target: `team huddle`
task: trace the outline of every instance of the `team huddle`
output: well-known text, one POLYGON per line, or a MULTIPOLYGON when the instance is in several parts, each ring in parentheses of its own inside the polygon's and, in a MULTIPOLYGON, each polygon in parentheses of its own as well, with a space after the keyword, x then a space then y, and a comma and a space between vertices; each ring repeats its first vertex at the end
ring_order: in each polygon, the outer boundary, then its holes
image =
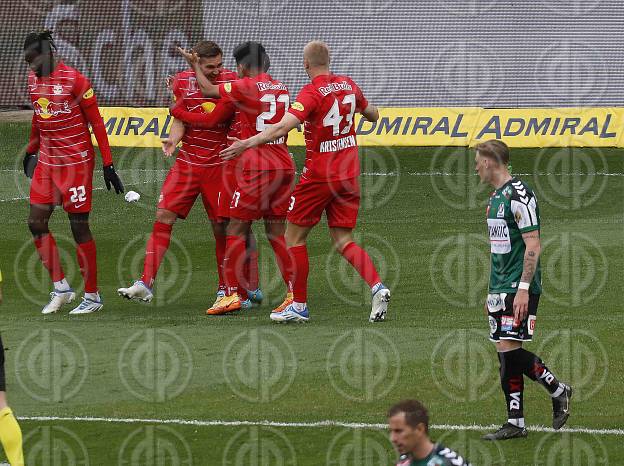
MULTIPOLYGON (((169 137, 163 143, 164 155, 171 156, 181 141, 179 153, 163 184, 152 232, 147 243, 142 278, 117 292, 123 297, 151 302, 158 270, 170 243, 173 226, 178 218, 184 219, 200 194, 213 231, 219 280, 215 301, 205 314, 218 315, 252 307, 264 298, 258 284, 257 252, 251 223, 261 220, 284 282, 284 302, 270 313, 271 320, 279 322, 308 322, 307 287, 309 268, 306 237, 325 211, 334 246, 370 286, 372 298, 371 322, 384 321, 390 296, 368 254, 353 240, 352 231, 356 226, 360 200, 358 151, 353 123, 356 111, 371 122, 378 118, 378 109, 367 101, 358 85, 348 77, 331 74, 329 48, 320 41, 309 42, 304 49, 304 67, 312 82, 303 88, 293 105, 286 85, 268 74, 270 59, 263 45, 246 41, 234 50, 237 74, 223 68, 223 54, 216 42, 202 41, 191 51, 180 50, 192 68, 178 74, 168 83, 175 100, 169 111, 175 118, 169 137), (301 123, 305 125, 306 163, 296 188, 295 165, 287 147, 287 133, 301 123)), ((91 205, 94 157, 87 122, 91 125, 102 154, 106 182, 114 184, 116 192, 123 192, 123 185, 115 173, 106 134, 90 82, 76 70, 54 60, 52 37, 44 34, 26 40, 26 59, 32 68, 29 83, 34 112, 31 139, 24 163, 25 172, 32 177, 30 224, 39 254, 55 285, 43 313, 54 313, 75 298, 75 293, 65 279, 52 233, 46 227, 55 204, 62 204, 70 218, 80 266, 85 282, 85 297, 72 314, 94 313, 104 306, 97 288, 95 244, 87 225, 91 205)))
MULTIPOLYGON (((191 67, 167 81, 174 100, 169 111, 175 119, 162 151, 170 157, 182 143, 162 187, 153 228, 147 243, 142 278, 117 291, 122 297, 148 302, 153 299, 158 270, 170 244, 173 227, 179 217, 184 220, 200 195, 213 231, 218 278, 216 298, 205 314, 220 315, 250 308, 264 299, 259 286, 256 241, 252 223, 261 219, 284 284, 284 302, 270 312, 270 319, 277 322, 306 322, 311 318, 308 306, 308 262, 307 236, 325 213, 334 246, 371 288, 370 322, 384 321, 391 297, 368 253, 352 239, 360 204, 360 167, 354 119, 356 112, 372 123, 379 118, 378 108, 367 100, 359 86, 349 77, 330 73, 330 48, 321 41, 310 41, 303 50, 304 67, 310 81, 292 102, 286 85, 269 74, 270 58, 262 43, 246 42, 235 48, 236 73, 223 68, 223 52, 215 42, 201 41, 191 51, 179 50, 191 67), (303 123, 306 148, 305 166, 297 182, 294 162, 288 150, 288 133, 303 123)), ((30 141, 24 161, 24 171, 31 179, 29 226, 40 258, 55 285, 43 314, 54 313, 75 299, 75 293, 65 278, 54 238, 47 225, 55 205, 62 205, 69 217, 85 289, 83 300, 70 314, 87 314, 101 310, 104 304, 97 287, 96 247, 87 223, 92 202, 92 181, 95 156, 88 125, 97 139, 103 162, 106 187, 123 193, 123 185, 115 171, 104 125, 89 81, 78 71, 55 60, 52 36, 46 32, 27 36, 24 55, 31 68, 28 82, 34 111, 30 141)), ((486 214, 491 246, 491 278, 485 309, 490 328, 490 338, 496 345, 509 421, 483 439, 501 440, 526 436, 523 409, 524 375, 543 386, 553 399, 553 428, 560 429, 568 419, 572 388, 559 381, 538 356, 522 348, 522 342, 532 340, 541 290, 539 214, 535 193, 508 172, 509 149, 502 141, 492 140, 476 146, 476 170, 482 182, 494 186, 486 214)), ((409 404, 393 409, 395 444, 406 455, 400 464, 424 464, 407 437, 427 439, 427 416, 421 405, 409 404)), ((441 464, 467 464, 452 451, 420 442, 428 452, 435 451, 441 464)))

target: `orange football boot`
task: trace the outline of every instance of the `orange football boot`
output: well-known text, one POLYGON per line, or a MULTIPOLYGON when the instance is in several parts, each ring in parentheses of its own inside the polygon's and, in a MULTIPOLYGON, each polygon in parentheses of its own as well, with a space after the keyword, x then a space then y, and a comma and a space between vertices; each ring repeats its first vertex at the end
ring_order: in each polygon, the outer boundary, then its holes
POLYGON ((241 302, 239 297, 237 293, 233 293, 232 295, 226 296, 223 297, 210 308, 206 312, 207 315, 220 315, 235 311, 241 309, 241 302))
POLYGON ((272 310, 272 313, 277 313, 281 312, 287 307, 291 304, 293 303, 294 297, 292 292, 288 292, 283 302, 276 308, 272 310))

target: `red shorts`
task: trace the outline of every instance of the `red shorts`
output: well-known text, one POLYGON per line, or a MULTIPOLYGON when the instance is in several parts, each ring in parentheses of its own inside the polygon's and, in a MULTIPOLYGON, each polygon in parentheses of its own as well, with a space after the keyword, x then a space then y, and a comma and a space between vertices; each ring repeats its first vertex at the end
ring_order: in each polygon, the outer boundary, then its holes
POLYGON ((232 196, 229 213, 230 217, 249 221, 272 218, 285 219, 295 178, 294 170, 262 170, 258 171, 244 171, 237 178, 238 185, 232 196))
POLYGON ((92 188, 94 159, 87 162, 74 165, 56 167, 39 162, 36 166, 30 188, 30 204, 61 205, 67 213, 86 213, 91 211, 92 205, 92 188))
POLYGON ((157 208, 169 210, 173 212, 183 219, 187 217, 197 198, 200 194, 206 213, 211 221, 220 221, 219 213, 220 193, 222 188, 223 166, 219 165, 206 167, 191 165, 178 159, 170 169, 163 184, 157 208))
POLYGON ((355 228, 360 204, 360 187, 358 177, 344 180, 320 182, 307 180, 302 178, 296 187, 292 195, 287 218, 289 223, 301 226, 315 226, 320 220, 324 210, 326 213, 329 227, 355 228))

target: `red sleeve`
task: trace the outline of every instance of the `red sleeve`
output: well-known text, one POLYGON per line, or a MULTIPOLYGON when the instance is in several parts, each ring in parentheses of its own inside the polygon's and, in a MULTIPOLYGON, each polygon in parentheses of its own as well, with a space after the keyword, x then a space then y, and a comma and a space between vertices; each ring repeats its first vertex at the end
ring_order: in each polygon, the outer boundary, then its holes
POLYGON ((224 101, 218 103, 214 109, 209 113, 199 113, 187 111, 181 104, 176 104, 171 110, 171 115, 185 123, 195 128, 210 129, 227 122, 233 119, 235 112, 234 105, 230 102, 224 101))
POLYGON ((246 92, 245 84, 243 80, 234 81, 223 83, 219 85, 219 92, 220 96, 224 101, 237 102, 243 102, 245 99, 247 93, 246 92))
POLYGON ((112 165, 113 161, 107 133, 104 123, 99 111, 96 97, 89 81, 78 72, 74 85, 73 95, 78 100, 82 111, 91 127, 98 144, 104 166, 112 165))
POLYGON ((356 111, 360 113, 365 110, 368 106, 369 104, 362 91, 357 84, 353 83, 354 84, 356 99, 356 111))
POLYGON ((38 125, 35 116, 33 112, 30 137, 28 145, 26 151, 27 154, 35 154, 38 152, 40 144, 40 137, 38 125))
POLYGON ((295 116, 302 122, 306 120, 309 116, 317 107, 320 96, 313 90, 306 86, 300 92, 295 102, 293 103, 288 111, 295 116))

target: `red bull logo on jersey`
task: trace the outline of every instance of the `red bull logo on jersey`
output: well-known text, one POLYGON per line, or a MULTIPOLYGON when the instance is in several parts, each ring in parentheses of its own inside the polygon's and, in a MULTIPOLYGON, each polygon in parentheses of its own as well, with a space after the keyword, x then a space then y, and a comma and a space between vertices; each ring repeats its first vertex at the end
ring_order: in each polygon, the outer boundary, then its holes
POLYGON ((201 104, 202 110, 203 108, 204 113, 211 113, 214 109, 216 106, 216 104, 212 102, 205 102, 201 104))
POLYGON ((352 87, 347 81, 343 81, 339 83, 330 83, 326 86, 319 87, 318 89, 320 93, 324 96, 326 96, 333 92, 344 90, 353 91, 352 87))
POLYGON ((59 103, 51 102, 46 98, 41 97, 33 103, 34 113, 44 119, 48 119, 62 114, 71 114, 71 109, 68 102, 59 103))

